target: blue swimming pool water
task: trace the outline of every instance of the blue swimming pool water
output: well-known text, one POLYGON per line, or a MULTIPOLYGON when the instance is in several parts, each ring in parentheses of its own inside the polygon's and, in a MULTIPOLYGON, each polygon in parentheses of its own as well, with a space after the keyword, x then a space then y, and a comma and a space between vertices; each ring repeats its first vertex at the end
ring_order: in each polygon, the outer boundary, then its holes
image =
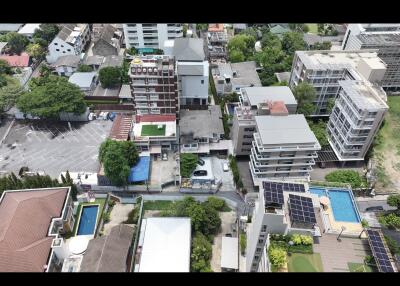
POLYGON ((319 197, 324 196, 328 196, 330 200, 333 213, 335 220, 338 221, 358 223, 361 221, 357 210, 352 198, 351 190, 345 190, 327 189, 310 187, 310 192, 319 196, 319 197))
POLYGON ((90 235, 94 234, 95 230, 96 224, 97 215, 99 207, 98 205, 93 205, 91 206, 83 206, 82 209, 77 235, 90 235))

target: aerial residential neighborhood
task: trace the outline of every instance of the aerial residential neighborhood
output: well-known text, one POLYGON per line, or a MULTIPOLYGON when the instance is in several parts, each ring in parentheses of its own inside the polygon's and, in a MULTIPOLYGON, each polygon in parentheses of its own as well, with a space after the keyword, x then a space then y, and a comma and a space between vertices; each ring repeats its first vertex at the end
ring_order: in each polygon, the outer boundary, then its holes
POLYGON ((0 272, 141 272, 262 272, 266 273, 327 272, 399 272, 400 263, 400 24, 308 23, 197 23, 0 23, 0 272))

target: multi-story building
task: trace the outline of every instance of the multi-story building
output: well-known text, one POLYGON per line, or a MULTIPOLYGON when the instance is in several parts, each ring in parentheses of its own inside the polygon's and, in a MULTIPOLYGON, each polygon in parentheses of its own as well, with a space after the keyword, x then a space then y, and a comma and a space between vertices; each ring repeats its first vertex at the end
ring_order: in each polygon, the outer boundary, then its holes
POLYGON ((352 27, 356 25, 350 25, 348 29, 349 37, 347 44, 343 46, 343 50, 355 50, 374 49, 378 49, 378 55, 385 63, 387 67, 387 70, 380 84, 385 91, 400 92, 400 25, 396 24, 398 28, 397 32, 386 31, 382 32, 367 32, 363 31, 358 34, 352 34, 351 26, 352 27))
POLYGON ((256 128, 255 115, 275 115, 291 113, 292 114, 296 113, 297 106, 297 102, 289 87, 279 86, 275 86, 273 87, 250 87, 242 88, 239 94, 239 104, 235 109, 233 117, 233 124, 231 136, 233 145, 233 151, 236 156, 246 155, 250 155, 253 138, 253 134, 256 128))
POLYGON ((340 161, 350 161, 363 160, 373 141, 374 137, 378 131, 388 107, 386 103, 386 95, 382 88, 375 86, 368 82, 363 81, 345 80, 339 82, 340 88, 339 98, 337 99, 328 123, 328 139, 333 150, 340 161))
POLYGON ((377 50, 365 50, 361 51, 296 51, 294 58, 289 84, 292 90, 301 82, 306 82, 314 86, 317 94, 316 98, 314 102, 316 108, 313 116, 330 116, 328 105, 330 100, 335 100, 339 94, 340 88, 338 81, 343 80, 366 80, 372 82, 380 82, 384 77, 386 70, 386 64, 377 56, 377 50))
POLYGON ((60 30, 60 31, 50 44, 49 43, 48 50, 48 54, 46 57, 47 61, 52 64, 57 61, 58 57, 68 55, 76 55, 80 56, 90 42, 91 35, 89 27, 89 24, 62 24, 60 30))
POLYGON ((198 109, 202 107, 206 110, 208 103, 209 66, 209 62, 205 60, 204 45, 203 39, 193 38, 179 38, 181 39, 170 40, 165 43, 166 47, 163 54, 169 54, 174 56, 176 63, 176 71, 178 79, 178 93, 181 108, 198 109))
POLYGON ((309 180, 310 173, 317 157, 316 151, 321 149, 320 144, 308 125, 308 124, 303 114, 291 114, 290 115, 276 116, 271 115, 255 116, 256 126, 256 131, 253 135, 254 139, 251 150, 249 165, 254 185, 259 187, 262 181, 266 179, 275 179, 280 180, 285 179, 307 181, 309 180))
POLYGON ((133 102, 135 106, 135 110, 137 114, 178 114, 179 108, 177 86, 177 77, 175 71, 175 64, 172 56, 146 56, 136 57, 131 63, 129 71, 130 83, 133 102))
POLYGON ((246 272, 270 272, 271 269, 267 253, 269 242, 270 234, 292 234, 296 233, 317 236, 321 236, 321 230, 317 222, 317 217, 321 217, 321 210, 319 198, 309 192, 307 184, 288 183, 280 182, 264 181, 261 190, 258 195, 258 200, 255 201, 255 205, 252 216, 252 222, 247 228, 246 272), (300 205, 304 202, 309 206, 306 212, 300 211, 297 206, 300 201, 300 205))
POLYGON ((164 41, 183 37, 183 25, 174 23, 166 24, 156 24, 148 23, 146 24, 123 24, 124 36, 126 44, 126 48, 130 48, 133 47, 141 49, 145 48, 162 49, 164 48, 164 41))

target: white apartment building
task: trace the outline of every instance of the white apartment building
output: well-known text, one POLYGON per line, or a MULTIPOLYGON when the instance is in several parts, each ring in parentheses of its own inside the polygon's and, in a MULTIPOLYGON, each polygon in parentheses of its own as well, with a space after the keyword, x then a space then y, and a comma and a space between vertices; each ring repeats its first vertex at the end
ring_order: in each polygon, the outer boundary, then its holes
POLYGON ((400 92, 400 24, 350 24, 348 27, 345 40, 342 46, 342 50, 355 50, 374 49, 378 49, 378 56, 384 61, 387 66, 387 70, 380 84, 386 91, 400 92))
POLYGON ((271 270, 267 252, 269 245, 269 234, 291 234, 296 233, 317 236, 322 234, 317 222, 317 216, 320 216, 320 203, 318 197, 308 192, 308 184, 303 184, 280 182, 264 181, 255 204, 252 216, 252 222, 247 227, 247 243, 246 266, 246 272, 270 272, 271 270), (300 201, 309 207, 300 210, 295 206, 300 201))
POLYGON ((380 88, 365 81, 343 80, 345 81, 339 81, 340 88, 339 97, 336 102, 329 120, 327 133, 329 142, 336 155, 340 161, 348 161, 363 160, 370 147, 377 132, 383 121, 385 113, 388 109, 386 102, 386 93, 380 88))
POLYGON ((316 108, 314 116, 329 116, 329 112, 328 108, 329 99, 333 100, 337 98, 340 90, 339 80, 365 80, 379 83, 384 77, 386 70, 386 64, 377 56, 377 50, 363 50, 361 51, 296 51, 294 58, 289 84, 292 90, 301 82, 307 82, 311 84, 315 87, 317 95, 314 103, 316 108))
POLYGON ((124 36, 126 44, 126 48, 130 48, 133 47, 141 49, 146 48, 160 49, 164 49, 164 43, 166 40, 170 40, 183 37, 183 25, 174 23, 166 24, 156 24, 152 23, 140 24, 135 24, 132 23, 128 24, 123 24, 124 36))
POLYGON ((250 155, 254 133, 256 128, 255 115, 278 115, 283 113, 296 114, 297 102, 290 88, 286 86, 271 86, 269 87, 250 87, 242 88, 239 94, 239 105, 235 108, 232 127, 231 136, 233 144, 233 151, 236 156, 246 155, 250 155), (286 107, 284 109, 282 105, 286 107))
POLYGON ((167 41, 166 40, 164 54, 170 54, 174 56, 176 63, 176 73, 178 77, 177 83, 178 87, 179 103, 182 108, 196 109, 197 107, 207 105, 208 101, 209 66, 209 62, 205 60, 204 45, 204 40, 196 38, 181 38, 167 41))
POLYGON ((76 55, 80 56, 84 51, 87 45, 90 41, 91 33, 90 34, 89 24, 63 24, 60 31, 57 35, 49 45, 48 50, 48 54, 46 57, 47 62, 51 64, 56 62, 60 56, 71 55, 76 55))
POLYGON ((312 167, 315 163, 314 159, 318 156, 316 152, 322 148, 308 124, 303 114, 290 114, 290 115, 278 116, 267 115, 261 116, 255 116, 256 126, 256 131, 253 135, 254 139, 251 150, 249 165, 254 185, 260 187, 262 181, 266 179, 284 180, 288 179, 293 180, 308 181, 312 167))

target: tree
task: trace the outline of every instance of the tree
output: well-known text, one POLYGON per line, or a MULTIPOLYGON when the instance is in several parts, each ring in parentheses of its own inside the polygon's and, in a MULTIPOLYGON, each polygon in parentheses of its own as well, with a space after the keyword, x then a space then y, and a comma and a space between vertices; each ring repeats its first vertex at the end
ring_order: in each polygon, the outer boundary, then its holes
POLYGON ((187 32, 188 28, 188 24, 183 24, 182 30, 183 34, 183 37, 186 37, 187 32))
POLYGON ((390 214, 383 216, 382 215, 379 219, 379 222, 385 226, 386 226, 391 229, 399 229, 400 227, 400 217, 393 213, 390 213, 390 214))
POLYGON ((324 35, 325 33, 325 24, 321 23, 319 23, 318 25, 317 23, 317 28, 319 36, 320 35, 324 35))
POLYGON ((236 50, 233 50, 231 53, 230 51, 229 58, 232 63, 242 62, 245 61, 245 57, 242 51, 236 50))
POLYGON ((206 201, 211 207, 218 211, 222 211, 225 208, 226 204, 225 200, 223 199, 211 196, 209 196, 206 201))
POLYGON ((184 177, 189 178, 196 167, 197 165, 198 160, 198 156, 195 154, 187 153, 183 153, 185 154, 181 154, 180 161, 180 170, 182 177, 184 177))
MULTIPOLYGON (((250 35, 244 34, 238 34, 230 39, 227 46, 228 51, 230 60, 233 56, 231 55, 233 51, 239 51, 243 54, 244 58, 244 60, 249 60, 249 57, 253 56, 255 50, 255 46, 256 38, 250 35)), ((234 55, 235 59, 240 57, 240 53, 235 52, 234 55)))
POLYGON ((35 116, 38 116, 42 118, 58 118, 60 112, 66 112, 80 114, 85 111, 86 107, 83 94, 79 87, 68 82, 67 78, 51 75, 38 85, 33 86, 31 91, 22 94, 17 101, 17 107, 24 113, 29 113, 35 116))
POLYGON ((273 86, 288 86, 288 83, 285 79, 284 81, 274 83, 274 84, 271 85, 273 86))
POLYGON ((277 266, 275 267, 280 268, 286 265, 287 261, 286 255, 286 251, 284 249, 276 247, 269 247, 268 252, 270 262, 271 260, 272 265, 277 266))
POLYGON ((328 114, 330 114, 335 104, 335 98, 329 98, 327 104, 327 109, 326 109, 328 114))
POLYGON ((130 168, 136 164, 139 158, 137 150, 135 144, 131 141, 118 141, 107 139, 101 145, 99 151, 99 160, 104 166, 105 175, 109 178, 112 183, 118 186, 122 186, 127 185, 130 168))
POLYGON ((300 50, 304 50, 304 49, 306 45, 305 41, 303 39, 303 34, 298 32, 294 32, 292 31, 290 32, 284 33, 282 39, 282 50, 284 50, 285 51, 287 55, 293 56, 295 52, 296 51, 300 50))
POLYGON ((389 206, 396 207, 398 211, 400 208, 400 195, 398 194, 395 195, 389 195, 387 199, 387 203, 389 206))
POLYGON ((208 272, 210 268, 210 260, 212 256, 212 245, 202 233, 197 232, 194 237, 192 241, 191 262, 191 272, 208 272))
POLYGON ((196 24, 196 30, 200 31, 204 31, 208 29, 208 24, 206 23, 204 24, 196 24))
POLYGON ((8 62, 2 59, 0 59, 0 74, 4 74, 11 75, 12 73, 12 69, 10 65, 9 66, 8 62))
POLYGON ((99 79, 101 83, 101 86, 104 88, 114 87, 120 84, 121 84, 121 68, 119 67, 106 67, 99 70, 99 79))
POLYGON ((25 47, 29 44, 29 40, 23 35, 16 32, 11 32, 6 35, 6 36, 8 44, 7 45, 10 53, 19 55, 24 51, 25 47))
POLYGON ((41 45, 37 43, 32 43, 34 44, 29 44, 26 49, 27 53, 32 57, 36 59, 40 59, 45 55, 45 51, 41 45))
POLYGON ((315 111, 315 107, 313 103, 316 97, 316 91, 314 87, 310 84, 305 82, 303 82, 299 84, 294 88, 293 93, 297 101, 298 105, 297 112, 306 116, 310 115, 315 111))
POLYGON ((267 48, 265 47, 274 48, 281 50, 282 48, 282 46, 281 41, 278 36, 270 32, 266 33, 265 33, 262 38, 261 43, 262 48, 267 48))
POLYGON ((322 41, 324 42, 320 43, 319 42, 314 45, 313 49, 316 50, 330 50, 332 45, 332 43, 328 41, 322 41))
POLYGON ((4 76, 4 78, 6 82, 6 84, 2 86, 0 83, 0 114, 9 111, 15 104, 18 99, 23 93, 24 92, 18 80, 9 76, 4 76))
POLYGON ((249 35, 250 36, 254 37, 256 40, 258 37, 257 29, 253 27, 248 27, 248 28, 242 31, 241 34, 249 35))
POLYGON ((290 22, 289 27, 292 31, 303 32, 301 33, 306 33, 310 30, 309 29, 308 25, 304 24, 295 23, 291 23, 290 22))
POLYGON ((93 70, 93 68, 91 66, 82 64, 80 65, 79 66, 77 70, 79 72, 92 72, 93 70))
POLYGON ((59 30, 58 26, 55 24, 41 24, 39 28, 35 30, 33 35, 32 37, 34 40, 39 39, 41 39, 45 41, 46 42, 46 46, 54 39, 57 34, 58 34, 59 30))
POLYGON ((138 53, 136 48, 135 47, 131 47, 131 48, 126 49, 126 52, 130 55, 137 55, 137 53, 138 53))
POLYGON ((332 172, 331 172, 325 176, 326 181, 331 182, 346 183, 350 184, 352 188, 359 188, 367 186, 366 179, 361 176, 358 172, 351 170, 337 170, 332 172))
POLYGON ((327 127, 325 122, 321 120, 319 120, 316 122, 308 121, 310 128, 316 137, 321 147, 324 147, 329 146, 329 142, 327 138, 327 131, 326 129, 327 127))

